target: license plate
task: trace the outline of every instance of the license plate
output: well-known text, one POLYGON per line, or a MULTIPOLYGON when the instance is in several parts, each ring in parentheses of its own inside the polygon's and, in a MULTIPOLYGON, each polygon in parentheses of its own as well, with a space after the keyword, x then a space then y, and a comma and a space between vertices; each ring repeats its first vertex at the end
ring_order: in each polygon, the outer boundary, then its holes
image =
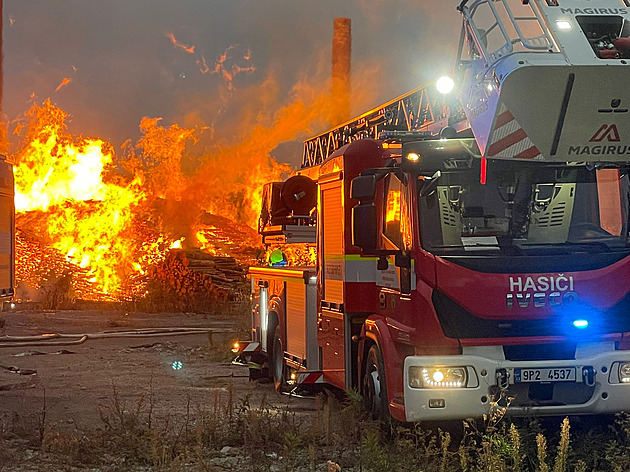
POLYGON ((515 383, 534 382, 576 382, 576 371, 575 367, 567 367, 565 368, 518 368, 514 369, 514 379, 515 383))

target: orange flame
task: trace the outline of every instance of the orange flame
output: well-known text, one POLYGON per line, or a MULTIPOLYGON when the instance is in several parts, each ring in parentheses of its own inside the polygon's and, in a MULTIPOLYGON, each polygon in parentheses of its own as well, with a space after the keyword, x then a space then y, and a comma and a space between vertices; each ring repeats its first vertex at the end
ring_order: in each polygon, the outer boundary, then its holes
POLYGON ((122 186, 102 180, 106 171, 112 164, 112 154, 103 141, 71 137, 65 129, 66 114, 47 101, 42 107, 34 106, 29 113, 38 120, 30 125, 27 132, 30 142, 17 154, 14 172, 16 187, 15 203, 17 213, 38 211, 44 213, 46 234, 52 246, 65 256, 66 260, 89 271, 89 280, 98 281, 100 291, 106 294, 114 294, 120 285, 121 265, 131 264, 133 246, 125 234, 129 229, 135 209, 143 197, 140 178, 136 178, 122 186))
POLYGON ((63 78, 59 85, 56 87, 55 92, 57 92, 63 88, 64 87, 71 83, 72 80, 73 79, 65 77, 67 78, 63 78))
MULTIPOLYGON (((260 86, 243 89, 242 96, 230 95, 231 99, 256 98, 259 109, 245 108, 235 123, 215 123, 210 127, 201 124, 195 130, 174 125, 161 126, 161 119, 145 117, 140 123, 141 137, 137 142, 127 141, 117 155, 114 147, 102 140, 71 136, 66 126, 67 113, 47 102, 32 107, 14 131, 23 141, 13 158, 15 165, 17 225, 26 242, 18 246, 24 257, 17 262, 18 279, 37 285, 36 275, 56 265, 63 271, 71 270, 78 280, 72 282, 77 297, 90 299, 126 299, 144 296, 152 268, 165 259, 169 249, 177 240, 184 249, 199 247, 217 256, 230 256, 249 263, 261 257, 260 238, 254 229, 260 212, 262 185, 269 181, 283 180, 293 172, 289 165, 277 163, 271 156, 279 144, 299 139, 329 126, 337 105, 330 99, 329 82, 316 85, 302 81, 291 91, 288 104, 271 109, 267 104, 287 102, 276 86, 272 76, 260 86), (40 261, 48 260, 56 263, 35 265, 28 261, 30 253, 40 261), (194 169, 190 164, 188 147, 194 149, 194 169)), ((213 70, 230 82, 240 73, 254 70, 249 51, 238 53, 234 46, 225 51, 213 70)), ((288 258, 297 263, 312 264, 315 249, 309 247, 303 255, 297 251, 288 258)))
POLYGON ((205 56, 202 55, 197 61, 197 66, 198 64, 201 74, 206 74, 211 71, 210 70, 209 66, 207 64, 205 56))
POLYGON ((257 69, 252 65, 243 66, 237 63, 240 59, 246 62, 251 61, 251 52, 249 49, 239 57, 234 58, 233 52, 239 48, 238 43, 230 46, 221 54, 219 56, 215 63, 215 67, 212 71, 213 74, 217 74, 223 77, 226 86, 229 91, 233 91, 234 87, 233 82, 236 76, 243 73, 253 73, 257 69))
POLYGON ((178 42, 173 33, 167 33, 166 35, 174 46, 181 49, 190 54, 194 54, 195 52, 195 46, 193 45, 188 45, 178 42))

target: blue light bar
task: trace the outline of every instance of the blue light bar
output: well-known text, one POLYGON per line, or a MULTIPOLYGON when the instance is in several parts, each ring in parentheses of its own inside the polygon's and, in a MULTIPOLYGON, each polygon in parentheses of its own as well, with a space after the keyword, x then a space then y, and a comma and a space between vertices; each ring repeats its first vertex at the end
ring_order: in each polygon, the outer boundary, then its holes
POLYGON ((579 329, 583 329, 587 327, 588 327, 589 323, 587 320, 583 319, 578 319, 573 322, 573 324, 574 326, 579 329))

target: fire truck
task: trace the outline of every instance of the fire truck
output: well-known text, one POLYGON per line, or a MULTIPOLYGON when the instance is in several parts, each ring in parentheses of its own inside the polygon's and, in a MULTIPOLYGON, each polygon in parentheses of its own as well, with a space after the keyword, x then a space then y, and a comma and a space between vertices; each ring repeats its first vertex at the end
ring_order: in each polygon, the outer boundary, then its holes
POLYGON ((507 415, 584 415, 630 411, 630 0, 463 0, 458 7, 464 22, 453 77, 423 86, 305 142, 302 169, 287 181, 266 184, 259 229, 265 244, 316 248, 316 263, 304 266, 278 264, 250 269, 252 300, 252 339, 236 345, 237 360, 250 366, 251 376, 270 376, 279 390, 317 384, 360 391, 373 417, 409 422, 455 420, 486 415, 496 400, 511 398, 507 415))

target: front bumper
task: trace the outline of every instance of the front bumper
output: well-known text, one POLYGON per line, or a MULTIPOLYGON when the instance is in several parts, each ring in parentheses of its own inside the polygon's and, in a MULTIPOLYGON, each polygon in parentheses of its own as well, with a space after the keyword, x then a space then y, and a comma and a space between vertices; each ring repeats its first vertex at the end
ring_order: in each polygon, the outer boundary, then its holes
POLYGON ((500 398, 512 398, 506 412, 507 416, 524 416, 581 415, 611 413, 630 410, 630 383, 620 383, 617 371, 618 362, 630 362, 630 351, 608 351, 604 353, 592 354, 571 360, 513 361, 469 354, 454 356, 408 356, 404 363, 404 407, 407 421, 425 421, 478 418, 488 413, 500 398), (467 367, 469 380, 466 387, 456 388, 415 388, 410 386, 408 369, 412 367, 467 367), (536 369, 576 367, 576 382, 556 382, 516 383, 514 368, 536 369), (507 382, 500 388, 497 381, 497 372, 507 374, 507 382))

